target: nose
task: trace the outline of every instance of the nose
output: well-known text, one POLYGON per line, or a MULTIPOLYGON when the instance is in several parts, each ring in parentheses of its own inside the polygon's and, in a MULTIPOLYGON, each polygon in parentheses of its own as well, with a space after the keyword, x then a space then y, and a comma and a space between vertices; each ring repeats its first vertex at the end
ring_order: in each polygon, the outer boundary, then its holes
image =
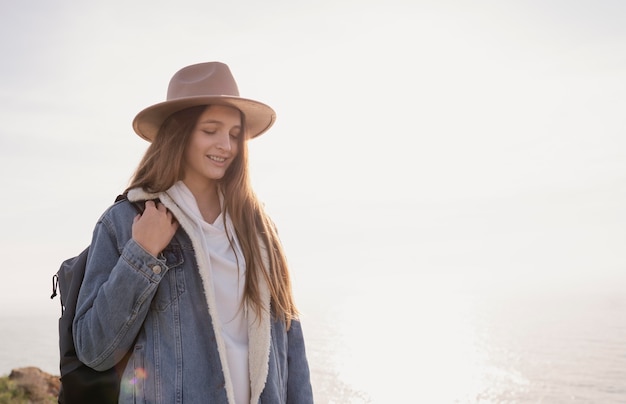
POLYGON ((218 149, 220 149, 226 151, 231 151, 232 147, 231 141, 230 134, 226 132, 222 133, 220 133, 220 134, 217 145, 218 149))

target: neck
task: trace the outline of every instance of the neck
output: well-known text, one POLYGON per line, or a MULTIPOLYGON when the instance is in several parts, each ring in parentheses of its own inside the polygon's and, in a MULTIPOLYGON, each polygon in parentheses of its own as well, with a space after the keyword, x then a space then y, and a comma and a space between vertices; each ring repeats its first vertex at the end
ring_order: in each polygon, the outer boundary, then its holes
POLYGON ((213 223, 221 212, 220 202, 218 192, 218 184, 214 181, 204 181, 200 182, 183 179, 183 182, 191 192, 193 195, 204 220, 208 223, 213 223))

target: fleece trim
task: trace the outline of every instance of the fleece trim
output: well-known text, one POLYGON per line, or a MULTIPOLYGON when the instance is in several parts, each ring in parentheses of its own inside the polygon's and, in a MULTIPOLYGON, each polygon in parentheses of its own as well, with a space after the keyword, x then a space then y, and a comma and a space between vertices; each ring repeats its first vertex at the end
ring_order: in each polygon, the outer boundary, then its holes
MULTIPOLYGON (((204 292, 215 335, 222 367, 226 384, 226 390, 229 403, 235 404, 233 386, 229 371, 225 345, 222 335, 212 282, 210 268, 207 254, 197 254, 198 251, 204 251, 203 244, 196 234, 194 224, 166 192, 160 193, 149 193, 139 188, 129 190, 127 197, 129 201, 134 202, 158 198, 165 207, 171 211, 178 221, 180 225, 190 238, 195 252, 199 273, 202 279, 204 292)), ((249 368, 251 384, 250 399, 251 404, 258 403, 266 382, 269 370, 269 359, 271 339, 271 318, 269 309, 271 298, 268 286, 264 277, 260 275, 258 281, 261 300, 264 308, 258 317, 254 309, 247 309, 248 316, 249 350, 249 368)), ((266 251, 263 251, 264 264, 267 268, 269 262, 266 251)))

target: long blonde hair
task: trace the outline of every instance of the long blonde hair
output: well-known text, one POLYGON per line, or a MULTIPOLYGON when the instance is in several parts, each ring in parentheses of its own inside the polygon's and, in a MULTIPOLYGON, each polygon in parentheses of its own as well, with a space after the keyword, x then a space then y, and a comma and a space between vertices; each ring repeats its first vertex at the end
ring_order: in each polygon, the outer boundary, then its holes
MULTIPOLYGON (((283 319, 289 328, 292 319, 298 317, 291 290, 291 284, 286 257, 275 228, 252 189, 248 169, 248 153, 246 136, 240 136, 239 151, 220 183, 224 198, 224 208, 232 220, 236 235, 243 252, 246 265, 246 280, 244 297, 253 307, 258 316, 266 309, 261 299, 258 280, 260 274, 264 277, 270 291, 272 314, 279 319, 283 319), (265 256, 270 268, 265 268, 265 256)), ((204 105, 188 108, 174 113, 164 122, 154 140, 146 151, 135 173, 127 190, 138 187, 153 193, 164 192, 184 176, 183 167, 184 153, 199 116, 210 106, 204 105)), ((242 125, 245 133, 245 117, 242 113, 242 125)))

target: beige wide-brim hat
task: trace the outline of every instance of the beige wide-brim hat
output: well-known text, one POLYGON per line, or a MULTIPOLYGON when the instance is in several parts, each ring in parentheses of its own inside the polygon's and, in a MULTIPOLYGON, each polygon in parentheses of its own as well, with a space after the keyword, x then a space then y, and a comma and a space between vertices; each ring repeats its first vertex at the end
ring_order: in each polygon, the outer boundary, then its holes
POLYGON ((153 141, 163 123, 171 114, 190 107, 202 105, 225 105, 239 109, 245 117, 245 128, 248 138, 253 138, 267 131, 273 124, 276 118, 275 111, 266 104, 253 100, 239 97, 239 90, 228 66, 219 62, 209 62, 188 66, 178 71, 172 78, 169 84, 166 101, 151 106, 141 111, 133 121, 133 128, 137 134, 146 140, 153 141))

